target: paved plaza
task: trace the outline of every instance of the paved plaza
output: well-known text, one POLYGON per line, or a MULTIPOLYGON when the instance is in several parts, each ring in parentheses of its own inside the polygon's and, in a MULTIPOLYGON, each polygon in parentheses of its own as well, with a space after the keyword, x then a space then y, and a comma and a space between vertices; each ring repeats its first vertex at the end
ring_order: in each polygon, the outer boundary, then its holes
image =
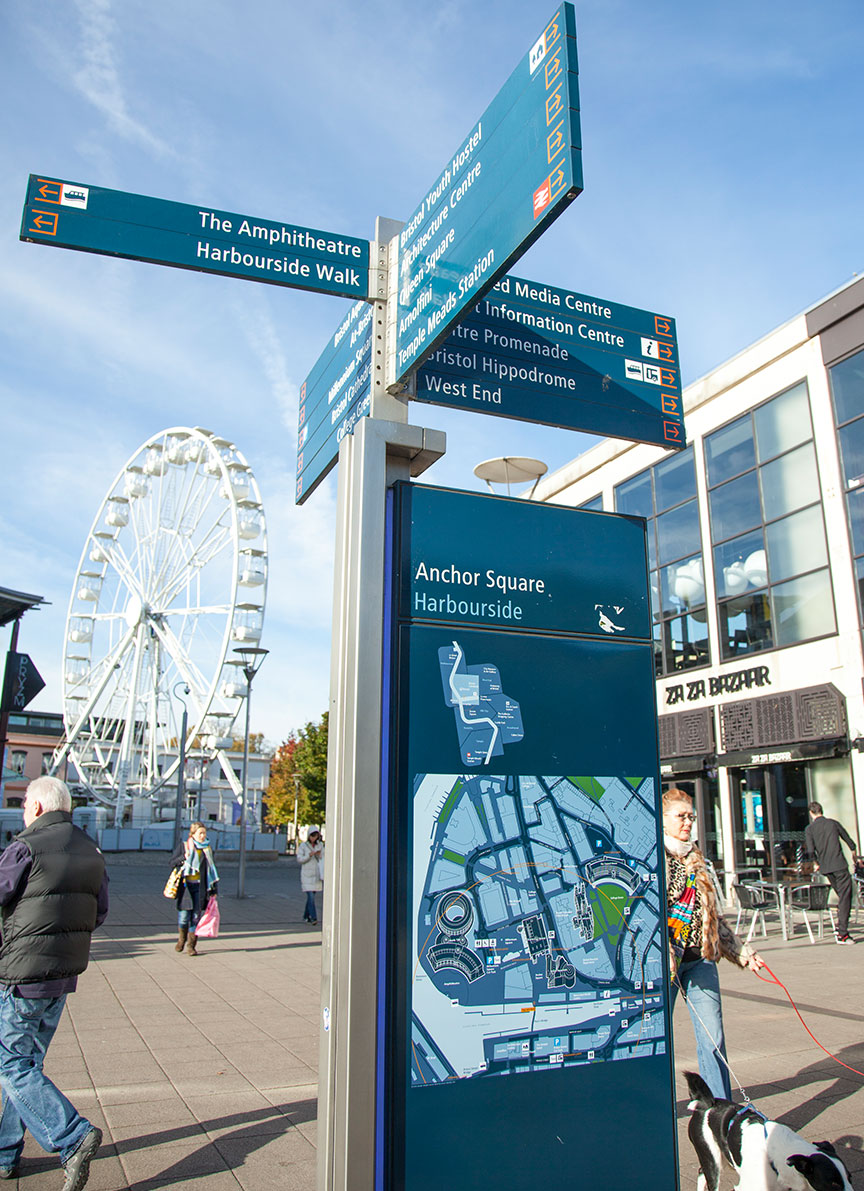
MULTIPOLYGON (((197 959, 174 952, 173 906, 160 895, 168 869, 164 858, 144 854, 109 857, 112 898, 111 917, 94 939, 91 966, 80 981, 49 1052, 46 1069, 79 1108, 104 1130, 105 1139, 87 1185, 95 1191, 154 1191, 164 1188, 210 1191, 314 1189, 320 932, 303 924, 298 867, 291 858, 247 865, 247 899, 236 900, 237 865, 220 864, 223 929, 219 939, 202 945, 197 959)), ((831 1138, 845 1156, 856 1191, 864 1191, 864 1078, 833 1063, 807 1036, 781 992, 724 963, 721 968, 732 1070, 761 1109, 813 1139, 831 1138)), ((811 946, 799 925, 794 941, 784 945, 776 925, 759 949, 792 993, 812 1031, 845 1062, 864 1071, 864 1010, 861 995, 864 948, 838 947, 828 938, 811 946)), ((63 1181, 58 1166, 28 1138, 18 1184, 26 1191, 58 1191, 63 1181)), ((695 1068, 695 1048, 685 1006, 676 1007, 676 1070, 695 1068)), ((686 1133, 684 1090, 679 1082, 679 1128, 683 1188, 695 1188, 696 1167, 686 1133)))

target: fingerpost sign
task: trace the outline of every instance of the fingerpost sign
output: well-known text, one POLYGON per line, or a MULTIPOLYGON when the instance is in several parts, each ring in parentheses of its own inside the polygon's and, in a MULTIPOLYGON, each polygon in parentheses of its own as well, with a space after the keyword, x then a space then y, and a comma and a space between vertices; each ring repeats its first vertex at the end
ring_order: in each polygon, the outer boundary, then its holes
POLYGON ((578 79, 574 12, 572 4, 564 2, 420 202, 400 233, 395 378, 401 381, 438 345, 472 302, 492 285, 582 190, 578 79))

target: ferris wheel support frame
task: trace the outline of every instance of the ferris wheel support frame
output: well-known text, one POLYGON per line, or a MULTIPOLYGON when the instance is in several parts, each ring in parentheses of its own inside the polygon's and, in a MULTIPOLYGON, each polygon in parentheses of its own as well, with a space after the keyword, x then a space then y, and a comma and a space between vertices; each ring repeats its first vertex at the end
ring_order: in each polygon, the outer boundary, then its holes
POLYGON ((92 693, 80 714, 77 722, 69 733, 59 749, 54 754, 50 770, 52 776, 56 774, 84 727, 93 708, 107 685, 112 673, 116 659, 120 657, 128 644, 133 632, 131 627, 126 636, 122 638, 109 658, 105 665, 105 673, 92 693))
POLYGON ((122 826, 128 780, 131 764, 131 754, 136 730, 135 711, 138 695, 138 688, 145 645, 146 624, 139 618, 135 633, 135 657, 132 682, 130 684, 126 718, 118 762, 118 780, 115 817, 115 826, 122 826))

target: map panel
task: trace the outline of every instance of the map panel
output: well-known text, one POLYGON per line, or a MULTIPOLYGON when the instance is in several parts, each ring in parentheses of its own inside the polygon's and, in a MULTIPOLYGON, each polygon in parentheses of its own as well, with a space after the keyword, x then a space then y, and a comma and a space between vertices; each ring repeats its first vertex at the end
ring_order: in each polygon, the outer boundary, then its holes
MULTIPOLYGON (((661 949, 665 944, 665 921, 659 902, 655 780, 651 777, 500 776, 475 774, 420 774, 415 777, 413 836, 414 858, 411 1082, 413 1086, 667 1053, 661 949)), ((471 672, 458 660, 458 690, 472 694, 471 672)), ((439 655, 445 692, 449 691, 443 648, 439 655)))
POLYGON ((524 734, 520 704, 503 692, 499 670, 493 664, 466 665, 463 650, 455 639, 450 646, 441 647, 438 652, 445 703, 453 708, 463 763, 470 766, 488 765, 492 757, 503 754, 504 746, 522 740, 524 734))

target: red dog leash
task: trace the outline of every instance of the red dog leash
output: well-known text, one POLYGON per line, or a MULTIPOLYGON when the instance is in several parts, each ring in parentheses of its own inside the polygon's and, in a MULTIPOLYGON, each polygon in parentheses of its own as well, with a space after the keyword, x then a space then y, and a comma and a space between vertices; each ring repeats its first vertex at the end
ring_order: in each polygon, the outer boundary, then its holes
POLYGON ((760 971, 755 972, 758 978, 764 982, 778 986, 784 993, 806 1032, 818 1047, 827 1055, 840 1065, 849 1070, 864 1077, 863 1072, 845 1063, 825 1047, 815 1036, 805 1022, 787 988, 763 961, 763 970, 769 973, 771 979, 762 976, 760 971))

